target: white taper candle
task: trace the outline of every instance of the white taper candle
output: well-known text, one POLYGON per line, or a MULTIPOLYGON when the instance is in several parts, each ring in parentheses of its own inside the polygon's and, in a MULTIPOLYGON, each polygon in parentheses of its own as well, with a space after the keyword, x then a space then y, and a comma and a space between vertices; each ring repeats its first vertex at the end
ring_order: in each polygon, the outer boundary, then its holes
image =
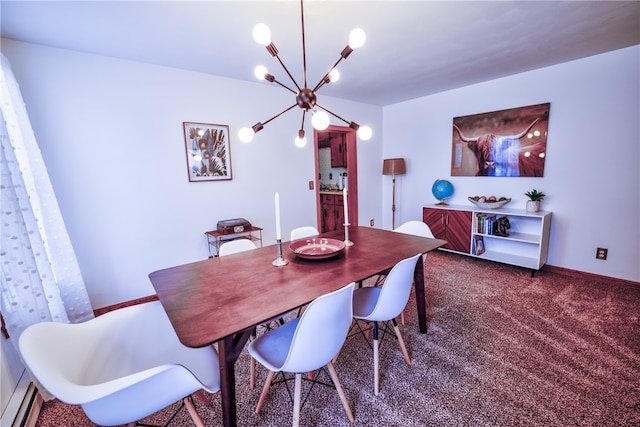
POLYGON ((346 186, 343 190, 344 213, 345 220, 345 224, 349 224, 348 207, 347 189, 346 186))
POLYGON ((281 233, 280 216, 280 201, 279 194, 277 191, 275 194, 275 205, 276 227, 276 237, 277 241, 282 239, 281 233))

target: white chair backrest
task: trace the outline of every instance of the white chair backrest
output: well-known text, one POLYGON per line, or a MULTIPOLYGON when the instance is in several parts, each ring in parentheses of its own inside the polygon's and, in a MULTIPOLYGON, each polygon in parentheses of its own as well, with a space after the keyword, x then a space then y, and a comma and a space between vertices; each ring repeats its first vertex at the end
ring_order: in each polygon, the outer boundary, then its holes
POLYGON ((250 240, 246 239, 238 239, 225 242, 221 245, 218 254, 220 256, 224 256, 228 255, 242 252, 255 249, 257 248, 255 244, 250 240))
POLYGON ((422 255, 419 253, 414 256, 403 260, 397 263, 388 274, 382 286, 375 308, 367 318, 373 321, 384 321, 396 318, 404 309, 409 299, 414 272, 417 261, 422 255))
POLYGON ((421 221, 413 220, 411 221, 407 221, 398 227, 393 231, 397 232, 430 238, 435 238, 431 231, 428 225, 421 221))
POLYGON ((216 353, 209 351, 195 351, 180 343, 160 302, 154 301, 113 311, 83 323, 71 324, 52 322, 43 322, 28 327, 19 337, 19 348, 27 366, 42 385, 53 395, 66 403, 79 404, 92 401, 127 388, 167 369, 180 365, 185 367, 213 392, 219 388, 219 376, 216 353))
POLYGON ((353 290, 356 283, 352 283, 340 289, 324 295, 311 302, 300 318, 294 334, 287 358, 282 367, 282 371, 296 373, 308 372, 319 368, 325 365, 334 358, 343 345, 352 321, 353 309, 353 290))
POLYGON ((301 239, 309 237, 314 237, 319 235, 318 231, 315 227, 311 226, 305 226, 293 229, 290 234, 290 240, 292 241, 301 239))

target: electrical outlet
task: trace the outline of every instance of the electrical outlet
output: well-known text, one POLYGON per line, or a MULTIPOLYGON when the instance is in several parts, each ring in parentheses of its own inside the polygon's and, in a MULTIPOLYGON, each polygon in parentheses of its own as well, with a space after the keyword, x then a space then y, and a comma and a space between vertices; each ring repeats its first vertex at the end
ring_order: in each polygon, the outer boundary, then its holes
POLYGON ((608 249, 604 248, 597 248, 596 255, 596 259, 606 260, 607 259, 608 249))
POLYGON ((371 219, 370 222, 370 226, 373 227, 374 225, 374 219, 371 219))
POLYGON ((314 181, 309 181, 309 190, 313 190, 314 188, 314 181))

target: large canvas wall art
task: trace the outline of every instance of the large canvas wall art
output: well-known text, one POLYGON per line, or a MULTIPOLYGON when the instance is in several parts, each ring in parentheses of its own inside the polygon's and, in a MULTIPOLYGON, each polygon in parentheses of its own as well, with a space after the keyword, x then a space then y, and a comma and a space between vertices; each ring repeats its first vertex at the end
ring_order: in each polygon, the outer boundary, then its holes
POLYGON ((195 182, 200 181, 207 181, 228 180, 232 179, 231 172, 229 129, 227 125, 222 125, 199 123, 183 122, 189 181, 195 182))
POLYGON ((541 104, 453 118, 452 159, 451 176, 536 177, 543 177, 546 152, 550 103, 541 104))

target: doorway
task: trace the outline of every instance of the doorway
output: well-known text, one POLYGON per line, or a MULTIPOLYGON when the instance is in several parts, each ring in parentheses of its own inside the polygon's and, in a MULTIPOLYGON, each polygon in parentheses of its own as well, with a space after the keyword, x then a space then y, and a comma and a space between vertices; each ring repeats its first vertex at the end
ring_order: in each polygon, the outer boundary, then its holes
POLYGON ((344 226, 345 220, 342 188, 346 187, 348 194, 348 223, 354 226, 358 225, 358 199, 356 131, 348 127, 340 126, 329 126, 325 131, 314 131, 314 141, 316 176, 316 205, 318 230, 324 232, 336 230, 344 226))

